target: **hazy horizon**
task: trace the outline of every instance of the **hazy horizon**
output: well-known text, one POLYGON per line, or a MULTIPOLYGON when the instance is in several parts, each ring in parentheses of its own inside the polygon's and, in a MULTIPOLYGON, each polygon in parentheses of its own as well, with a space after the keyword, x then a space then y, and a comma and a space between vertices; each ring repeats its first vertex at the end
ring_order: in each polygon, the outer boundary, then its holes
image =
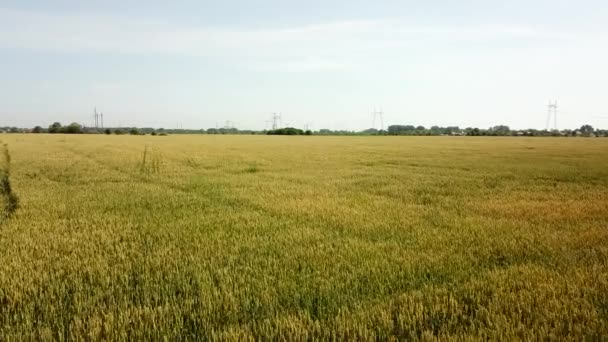
POLYGON ((0 6, 0 125, 29 127, 50 125, 54 121, 92 125, 94 105, 105 114, 105 126, 212 128, 230 121, 239 129, 264 129, 273 112, 283 113, 283 122, 300 128, 308 124, 314 129, 360 130, 372 127, 372 110, 382 108, 385 125, 398 124, 486 127, 504 124, 516 129, 545 128, 548 100, 559 100, 558 128, 574 128, 584 124, 608 128, 608 110, 603 107, 605 81, 608 77, 608 3, 600 1, 513 1, 506 3, 475 0, 448 4, 438 1, 308 1, 181 1, 178 5, 156 0, 144 2, 111 0, 97 3, 61 0, 55 2, 4 0, 0 6))

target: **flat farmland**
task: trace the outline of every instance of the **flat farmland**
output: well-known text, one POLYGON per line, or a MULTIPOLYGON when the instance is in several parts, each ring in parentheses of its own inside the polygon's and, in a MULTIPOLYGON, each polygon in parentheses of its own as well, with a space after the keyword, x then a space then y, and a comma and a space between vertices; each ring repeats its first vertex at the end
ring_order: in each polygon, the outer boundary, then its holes
POLYGON ((400 339, 536 339, 540 338, 595 339, 608 335, 608 139, 451 137, 334 137, 228 136, 214 135, 136 136, 8 134, 0 136, 5 151, 0 152, 2 185, 0 227, 0 339, 76 340, 303 339, 381 340, 400 339))

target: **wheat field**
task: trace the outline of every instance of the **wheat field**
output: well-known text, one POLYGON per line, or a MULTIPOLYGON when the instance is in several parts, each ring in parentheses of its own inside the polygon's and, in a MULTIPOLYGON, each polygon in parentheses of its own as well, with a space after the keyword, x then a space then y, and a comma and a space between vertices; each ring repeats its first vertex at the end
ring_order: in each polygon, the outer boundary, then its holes
POLYGON ((0 204, 0 340, 170 340, 333 339, 343 340, 522 339, 597 339, 608 336, 608 139, 540 138, 409 137, 131 136, 17 134, 0 136, 3 148, 0 166, 3 187, 0 204))

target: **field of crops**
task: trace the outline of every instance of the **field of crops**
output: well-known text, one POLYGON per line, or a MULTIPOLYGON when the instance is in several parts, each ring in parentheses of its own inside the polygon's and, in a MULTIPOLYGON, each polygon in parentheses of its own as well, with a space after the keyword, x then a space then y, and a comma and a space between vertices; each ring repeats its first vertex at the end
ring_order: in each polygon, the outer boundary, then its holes
MULTIPOLYGON (((323 339, 537 338, 544 337, 595 338, 608 335, 608 139, 421 137, 134 136, 14 134, 0 136, 10 153, 9 195, 3 184, 0 205, 0 340, 41 339, 184 339, 207 338, 239 340, 252 338, 323 339)), ((1 151, 0 175, 7 175, 9 155, 1 151)))

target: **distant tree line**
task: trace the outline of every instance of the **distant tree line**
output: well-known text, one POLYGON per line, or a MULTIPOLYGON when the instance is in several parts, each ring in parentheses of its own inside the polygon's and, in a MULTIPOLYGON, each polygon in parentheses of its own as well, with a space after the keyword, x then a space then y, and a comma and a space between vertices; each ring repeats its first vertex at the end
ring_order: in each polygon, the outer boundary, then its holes
POLYGON ((608 130, 595 129, 590 125, 584 125, 577 129, 551 130, 539 130, 535 129, 515 130, 505 125, 500 125, 484 129, 469 127, 462 129, 457 126, 442 127, 434 126, 427 128, 423 126, 403 125, 392 125, 385 131, 375 131, 375 134, 386 135, 399 135, 422 136, 456 135, 461 136, 584 136, 589 137, 591 136, 604 137, 608 136, 608 130))
POLYGON ((271 130, 267 131, 268 136, 269 135, 312 135, 312 131, 308 130, 304 131, 304 130, 291 127, 288 127, 284 128, 280 128, 275 130, 271 130))
POLYGON ((602 129, 596 129, 590 125, 584 125, 576 129, 550 130, 524 129, 517 130, 505 125, 498 125, 486 129, 473 127, 461 128, 457 126, 449 126, 445 127, 433 126, 429 128, 419 125, 391 125, 385 131, 372 128, 360 131, 321 129, 317 131, 305 130, 292 127, 281 128, 274 130, 240 130, 236 128, 182 129, 171 129, 143 127, 144 128, 132 127, 110 128, 98 129, 74 123, 64 126, 59 122, 55 122, 47 128, 37 126, 32 129, 13 127, 0 127, 0 133, 40 133, 63 134, 117 134, 143 135, 194 134, 237 134, 294 135, 338 135, 342 136, 357 135, 380 135, 403 136, 572 136, 595 137, 608 137, 608 130, 602 129))
MULTIPOLYGON (((57 134, 55 133, 72 134, 80 134, 84 133, 81 125, 77 123, 72 123, 67 126, 62 126, 60 122, 56 122, 51 125, 50 125, 48 129, 48 133, 57 134)), ((42 127, 38 126, 33 129, 33 133, 41 133, 42 127)))
POLYGON ((142 128, 133 127, 127 128, 110 128, 100 129, 85 127, 77 123, 72 123, 67 126, 63 126, 60 122, 55 122, 46 129, 39 126, 37 126, 30 130, 24 129, 13 129, 8 132, 15 133, 39 133, 62 134, 98 134, 102 133, 108 135, 113 134, 120 135, 124 134, 137 135, 143 135, 147 134, 156 135, 167 135, 164 129, 142 128))

